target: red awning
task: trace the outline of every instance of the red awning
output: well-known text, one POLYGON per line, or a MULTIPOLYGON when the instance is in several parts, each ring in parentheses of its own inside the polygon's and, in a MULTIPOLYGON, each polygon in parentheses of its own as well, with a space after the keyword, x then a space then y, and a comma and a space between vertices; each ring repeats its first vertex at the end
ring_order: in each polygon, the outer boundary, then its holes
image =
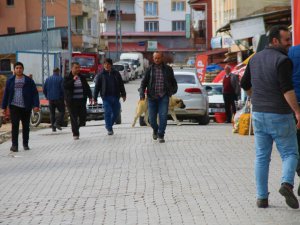
MULTIPOLYGON (((122 51, 125 52, 145 52, 146 50, 146 44, 145 46, 141 46, 137 43, 129 43, 125 42, 123 43, 122 44, 122 51)), ((159 43, 157 45, 158 48, 157 51, 168 51, 168 48, 167 48, 159 43)), ((116 47, 115 43, 109 43, 109 51, 114 52, 116 51, 116 47)))

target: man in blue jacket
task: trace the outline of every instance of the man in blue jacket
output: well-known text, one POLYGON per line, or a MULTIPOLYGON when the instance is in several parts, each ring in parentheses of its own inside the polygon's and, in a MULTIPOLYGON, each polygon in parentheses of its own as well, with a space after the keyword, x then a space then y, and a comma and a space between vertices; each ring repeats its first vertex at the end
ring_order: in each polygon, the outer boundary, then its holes
POLYGON ((36 112, 40 111, 39 110, 39 101, 38 92, 34 81, 30 78, 23 74, 24 68, 23 64, 21 62, 17 62, 14 66, 14 74, 16 75, 10 77, 7 81, 2 103, 2 109, 5 111, 9 106, 12 126, 12 145, 10 149, 13 152, 18 152, 18 146, 19 124, 20 120, 22 123, 23 145, 25 151, 30 149, 28 145, 29 137, 29 128, 31 111, 32 109, 36 112))
MULTIPOLYGON (((291 60, 292 60, 293 64, 293 75, 292 73, 293 84, 297 99, 299 106, 300 104, 300 45, 290 47, 288 55, 291 60)), ((298 150, 300 156, 300 131, 298 128, 297 132, 298 150)), ((299 177, 300 177, 300 160, 298 160, 297 168, 296 171, 299 177)), ((300 196, 300 184, 298 187, 298 196, 300 196)))
POLYGON ((53 75, 47 78, 44 85, 43 91, 46 97, 49 101, 50 116, 52 131, 56 133, 56 127, 58 130, 62 130, 61 126, 62 126, 63 121, 65 112, 64 95, 63 84, 63 80, 62 76, 60 76, 59 72, 60 72, 59 68, 55 68, 53 71, 53 75), (56 108, 59 112, 59 115, 56 122, 56 108))

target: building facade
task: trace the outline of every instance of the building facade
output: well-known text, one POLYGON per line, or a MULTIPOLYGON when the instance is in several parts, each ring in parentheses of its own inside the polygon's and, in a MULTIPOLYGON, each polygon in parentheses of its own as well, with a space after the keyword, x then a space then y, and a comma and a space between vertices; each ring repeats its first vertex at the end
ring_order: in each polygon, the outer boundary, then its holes
POLYGON ((191 24, 191 10, 187 0, 142 0, 137 1, 133 0, 120 0, 120 25, 116 25, 117 6, 115 0, 104 0, 104 11, 107 18, 101 41, 105 43, 105 50, 109 56, 116 60, 118 59, 118 55, 122 52, 138 51, 144 53, 145 57, 151 60, 153 51, 157 50, 165 52, 171 62, 183 63, 187 60, 189 55, 194 54, 202 49, 195 48, 190 32, 191 24), (121 32, 121 48, 116 46, 116 30, 121 32))
MULTIPOLYGON (((73 50, 86 51, 96 51, 99 43, 99 4, 98 0, 72 0, 71 3, 72 38, 73 50)), ((36 31, 41 29, 41 0, 0 0, 0 35, 8 35, 18 33, 36 31)), ((67 0, 48 0, 46 5, 47 23, 48 28, 67 27, 68 25, 67 0)))

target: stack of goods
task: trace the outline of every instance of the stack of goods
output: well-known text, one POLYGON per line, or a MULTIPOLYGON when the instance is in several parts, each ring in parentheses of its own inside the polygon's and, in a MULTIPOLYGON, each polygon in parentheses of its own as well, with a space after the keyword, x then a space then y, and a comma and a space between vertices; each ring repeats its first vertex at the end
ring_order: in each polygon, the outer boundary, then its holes
POLYGON ((206 74, 204 80, 205 83, 211 83, 214 79, 219 73, 219 72, 224 69, 223 68, 217 64, 212 64, 206 67, 206 74))

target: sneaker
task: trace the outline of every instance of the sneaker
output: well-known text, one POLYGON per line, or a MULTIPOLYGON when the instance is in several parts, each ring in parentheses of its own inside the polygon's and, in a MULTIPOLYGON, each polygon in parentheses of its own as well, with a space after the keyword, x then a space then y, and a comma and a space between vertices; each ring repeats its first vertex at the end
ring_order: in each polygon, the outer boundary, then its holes
POLYGON ((108 131, 108 135, 113 135, 115 133, 112 131, 108 131))
POLYGON ((153 132, 152 136, 153 140, 157 140, 158 136, 157 133, 153 132))
POLYGON ((16 146, 11 146, 10 151, 14 152, 18 152, 18 147, 16 146))
POLYGON ((164 137, 158 137, 159 143, 165 143, 165 141, 164 137))
POLYGON ((285 197, 286 203, 288 206, 294 209, 298 209, 299 207, 299 203, 295 195, 294 196, 292 185, 291 185, 287 183, 283 183, 280 188, 279 191, 280 194, 285 197))
POLYGON ((30 150, 30 149, 28 145, 25 145, 23 146, 24 150, 30 150))
POLYGON ((79 136, 73 136, 74 141, 75 140, 78 140, 79 138, 79 136))
POLYGON ((62 130, 61 126, 60 125, 56 125, 56 127, 58 130, 62 130))
POLYGON ((52 132, 56 132, 56 128, 52 128, 52 132))
POLYGON ((268 198, 264 199, 257 199, 257 202, 256 203, 258 208, 267 208, 269 206, 268 203, 268 198))

